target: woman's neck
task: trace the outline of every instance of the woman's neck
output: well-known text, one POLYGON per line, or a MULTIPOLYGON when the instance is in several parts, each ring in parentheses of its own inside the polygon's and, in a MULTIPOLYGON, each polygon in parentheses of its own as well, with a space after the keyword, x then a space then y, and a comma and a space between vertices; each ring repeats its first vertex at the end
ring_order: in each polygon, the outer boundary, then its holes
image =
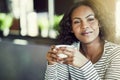
POLYGON ((93 41, 92 43, 84 44, 82 42, 81 47, 81 52, 90 60, 94 63, 98 61, 101 57, 103 52, 104 46, 104 41, 103 41, 99 39, 100 40, 93 41))

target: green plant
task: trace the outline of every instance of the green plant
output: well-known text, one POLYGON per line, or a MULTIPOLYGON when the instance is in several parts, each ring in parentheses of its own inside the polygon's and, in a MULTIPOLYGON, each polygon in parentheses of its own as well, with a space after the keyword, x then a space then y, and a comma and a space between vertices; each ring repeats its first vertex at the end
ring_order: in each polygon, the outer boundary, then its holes
POLYGON ((8 30, 10 28, 12 24, 13 18, 10 14, 2 13, 0 13, 0 30, 3 31, 7 28, 8 30))
POLYGON ((64 15, 55 15, 54 18, 54 25, 53 29, 57 31, 58 31, 59 27, 59 23, 63 16, 64 15))

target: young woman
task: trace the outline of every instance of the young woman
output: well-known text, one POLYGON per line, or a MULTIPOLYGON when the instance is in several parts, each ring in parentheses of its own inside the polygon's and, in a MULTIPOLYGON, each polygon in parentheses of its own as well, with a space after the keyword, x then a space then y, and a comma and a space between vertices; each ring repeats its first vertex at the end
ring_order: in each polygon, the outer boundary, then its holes
POLYGON ((71 45, 77 48, 78 49, 72 48, 68 48, 64 47, 58 48, 56 49, 53 45, 51 48, 48 52, 47 55, 47 59, 48 63, 45 76, 45 80, 116 80, 120 79, 120 46, 105 40, 104 36, 104 32, 103 27, 104 27, 100 21, 101 21, 100 17, 97 10, 89 1, 90 0, 84 0, 84 1, 77 3, 74 5, 72 7, 64 16, 60 23, 60 33, 58 39, 59 39, 61 44, 64 44, 71 45), (65 58, 59 58, 58 54, 60 53, 62 53, 68 56, 65 58), (61 62, 62 60, 62 64, 61 62))

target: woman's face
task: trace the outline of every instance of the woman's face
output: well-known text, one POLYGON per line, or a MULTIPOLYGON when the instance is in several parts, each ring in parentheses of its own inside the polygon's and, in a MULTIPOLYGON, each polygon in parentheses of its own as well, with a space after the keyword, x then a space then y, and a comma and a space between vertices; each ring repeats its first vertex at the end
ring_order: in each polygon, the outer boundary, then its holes
POLYGON ((99 38, 98 34, 99 36, 99 30, 98 21, 95 17, 95 15, 93 11, 90 7, 86 6, 81 6, 77 8, 73 11, 73 12, 71 16, 72 22, 72 31, 78 40, 84 43, 90 43, 99 38))

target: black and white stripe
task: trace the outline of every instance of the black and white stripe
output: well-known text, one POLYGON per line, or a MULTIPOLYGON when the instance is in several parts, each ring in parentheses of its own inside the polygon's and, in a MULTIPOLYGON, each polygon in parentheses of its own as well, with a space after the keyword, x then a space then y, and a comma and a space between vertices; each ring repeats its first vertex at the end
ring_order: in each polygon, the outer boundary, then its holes
POLYGON ((75 67, 70 65, 69 66, 64 64, 60 64, 58 63, 54 65, 48 65, 47 68, 45 76, 45 80, 69 80, 68 76, 69 78, 68 74, 70 71, 71 79, 72 80, 120 80, 120 46, 113 43, 109 42, 106 41, 104 47, 104 51, 102 56, 99 61, 94 64, 93 65, 91 61, 90 61, 85 64, 85 65, 80 68, 75 67), (69 67, 69 71, 68 69, 69 67))

